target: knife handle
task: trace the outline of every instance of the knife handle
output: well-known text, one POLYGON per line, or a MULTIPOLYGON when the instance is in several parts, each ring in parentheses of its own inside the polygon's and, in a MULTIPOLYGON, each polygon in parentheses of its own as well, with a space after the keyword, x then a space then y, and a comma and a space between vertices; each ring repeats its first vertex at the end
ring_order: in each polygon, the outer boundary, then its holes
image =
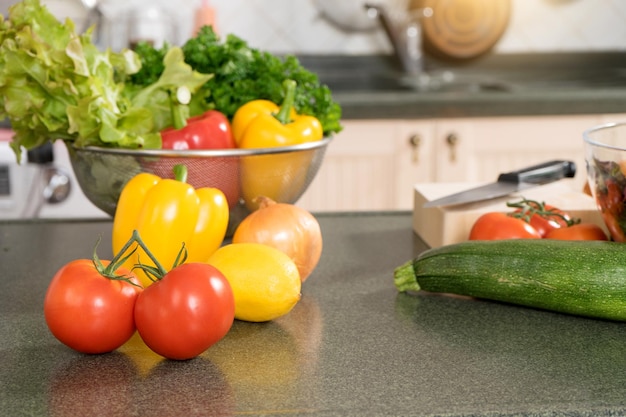
POLYGON ((498 178, 498 182, 525 183, 542 184, 548 182, 564 178, 571 178, 575 176, 576 171, 576 167, 575 163, 571 161, 555 160, 514 171, 500 174, 498 178))

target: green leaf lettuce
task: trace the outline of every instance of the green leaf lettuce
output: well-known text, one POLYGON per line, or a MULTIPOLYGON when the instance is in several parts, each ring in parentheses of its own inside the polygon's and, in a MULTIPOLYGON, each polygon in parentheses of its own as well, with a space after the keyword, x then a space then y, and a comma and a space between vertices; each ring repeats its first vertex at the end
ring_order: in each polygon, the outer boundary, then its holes
POLYGON ((19 159, 22 148, 29 149, 57 139, 62 139, 76 147, 93 146, 135 148, 161 148, 160 130, 171 124, 171 92, 182 85, 194 92, 212 76, 197 73, 184 63, 182 51, 178 48, 171 48, 163 62, 165 69, 159 79, 150 85, 138 86, 126 82, 141 69, 141 61, 133 51, 127 50, 116 53, 109 50, 102 52, 92 43, 90 31, 78 36, 70 19, 60 23, 38 0, 24 0, 10 7, 8 17, 0 20, 0 117, 9 119, 15 133, 12 146, 19 159))

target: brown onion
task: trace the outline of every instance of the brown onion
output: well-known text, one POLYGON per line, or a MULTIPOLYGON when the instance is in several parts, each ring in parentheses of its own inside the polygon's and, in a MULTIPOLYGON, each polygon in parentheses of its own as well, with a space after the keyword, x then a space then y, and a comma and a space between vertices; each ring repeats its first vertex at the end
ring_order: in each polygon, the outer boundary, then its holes
POLYGON ((259 204, 259 208, 244 219, 236 229, 232 239, 233 243, 251 242, 265 244, 276 248, 287 254, 294 262, 298 268, 302 283, 306 280, 319 262, 322 250, 322 237, 319 224, 313 215, 306 210, 291 204, 277 203, 268 197, 260 197, 254 200, 259 204))

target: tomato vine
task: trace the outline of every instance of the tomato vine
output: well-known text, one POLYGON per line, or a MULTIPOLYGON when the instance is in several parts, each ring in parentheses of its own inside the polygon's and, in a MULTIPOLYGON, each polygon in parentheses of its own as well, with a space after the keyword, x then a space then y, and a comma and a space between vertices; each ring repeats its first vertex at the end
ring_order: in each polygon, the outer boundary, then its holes
POLYGON ((581 218, 572 218, 565 214, 560 210, 554 207, 546 205, 546 203, 528 199, 523 199, 517 202, 507 202, 506 205, 511 208, 516 208, 516 211, 509 213, 511 217, 519 218, 529 223, 532 217, 536 215, 546 218, 554 218, 563 222, 568 227, 581 222, 581 218))

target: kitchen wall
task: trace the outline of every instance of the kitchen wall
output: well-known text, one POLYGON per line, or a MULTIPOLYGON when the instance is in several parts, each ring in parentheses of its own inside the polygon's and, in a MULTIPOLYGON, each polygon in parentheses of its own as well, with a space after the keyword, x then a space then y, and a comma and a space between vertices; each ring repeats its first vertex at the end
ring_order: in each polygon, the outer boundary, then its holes
MULTIPOLYGON (((390 45, 381 30, 354 32, 343 31, 327 21, 316 8, 316 0, 209 0, 216 11, 218 27, 221 33, 233 33, 247 40, 253 46, 276 53, 344 54, 373 54, 390 52, 390 45)), ((619 0, 512 0, 512 14, 508 29, 496 47, 496 51, 500 53, 551 52, 560 51, 613 51, 626 49, 626 1, 619 0)), ((145 8, 142 4, 160 4, 178 21, 176 42, 181 42, 191 34, 194 9, 201 0, 100 0, 110 20, 117 23, 116 28, 109 33, 110 43, 119 45, 120 38, 124 38, 127 25, 124 21, 129 8, 145 8)), ((80 28, 85 15, 80 0, 43 0, 58 16, 71 16, 80 28)), ((0 0, 0 5, 4 10, 12 1, 0 0)), ((337 4, 355 0, 337 0, 337 4)))
MULTIPOLYGON (((622 50, 626 48, 626 2, 619 0, 512 0, 512 14, 510 23, 507 31, 497 46, 497 51, 503 53, 592 50, 622 50)), ((321 17, 315 8, 314 1, 271 0, 213 0, 223 29, 242 35, 258 46, 282 52, 293 52, 367 54, 390 50, 387 40, 380 31, 361 33, 346 33, 334 27, 321 17), (246 9, 250 11, 242 13, 246 9)))

